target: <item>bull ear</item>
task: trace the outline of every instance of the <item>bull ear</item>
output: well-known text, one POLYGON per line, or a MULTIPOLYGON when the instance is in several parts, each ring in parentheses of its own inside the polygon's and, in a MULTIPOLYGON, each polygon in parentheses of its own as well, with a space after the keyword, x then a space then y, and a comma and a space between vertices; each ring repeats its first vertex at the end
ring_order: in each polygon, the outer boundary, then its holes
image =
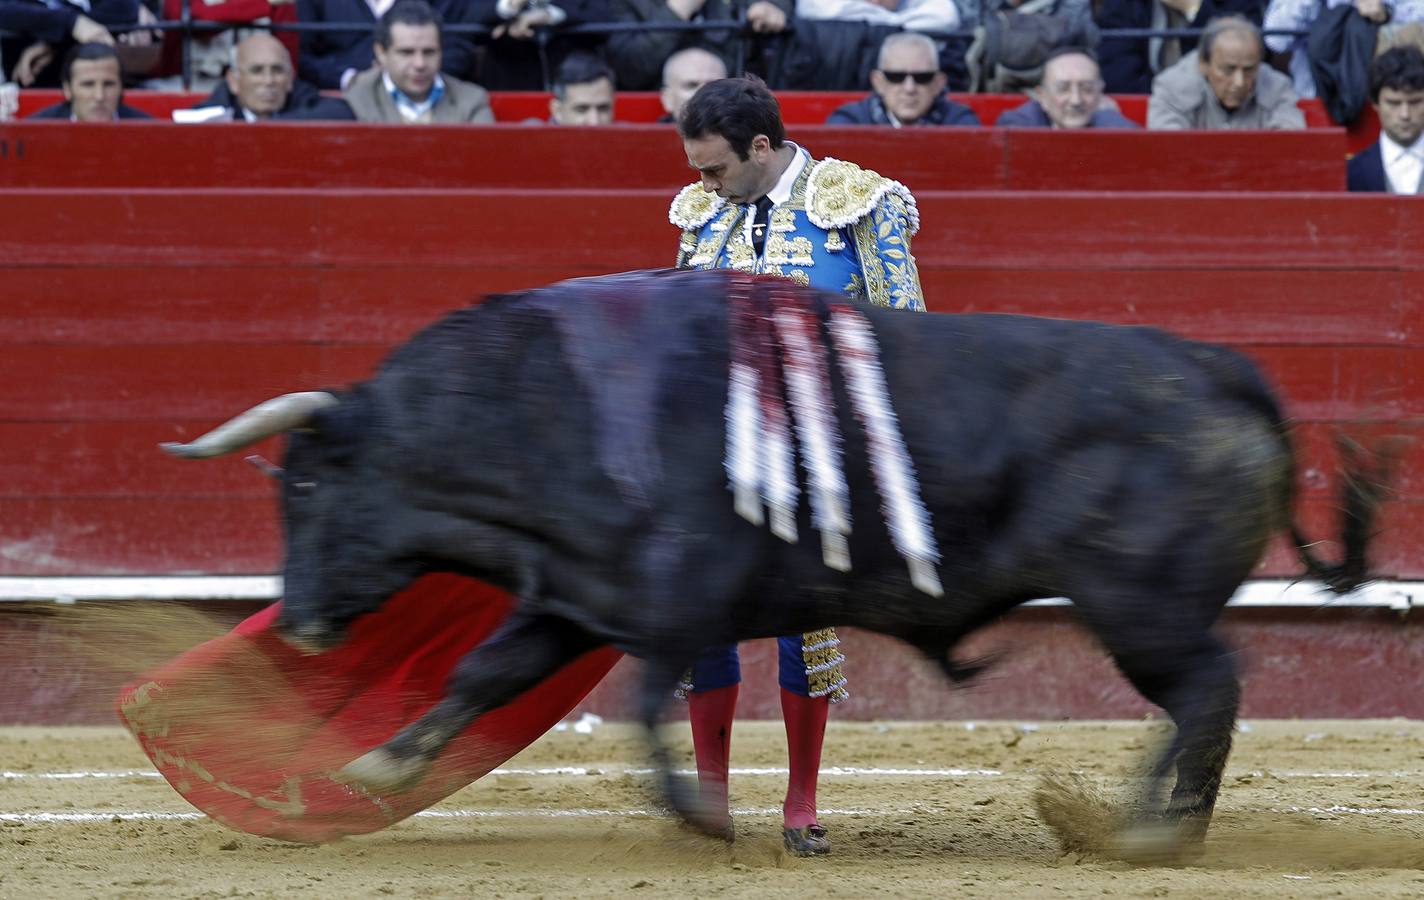
POLYGON ((249 445, 265 438, 306 424, 318 411, 339 405, 339 399, 333 393, 316 391, 285 394, 259 404, 191 442, 166 442, 158 445, 166 452, 179 457, 193 459, 218 456, 249 445))

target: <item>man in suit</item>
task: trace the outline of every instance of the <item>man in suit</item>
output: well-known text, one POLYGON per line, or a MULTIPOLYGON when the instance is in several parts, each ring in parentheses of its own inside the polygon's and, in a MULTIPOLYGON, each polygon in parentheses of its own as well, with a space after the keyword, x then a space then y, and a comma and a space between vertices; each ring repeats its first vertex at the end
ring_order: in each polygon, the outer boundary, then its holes
POLYGON ((1196 53, 1184 57, 1154 77, 1148 111, 1149 130, 1305 129, 1305 121, 1288 77, 1263 64, 1264 50, 1260 29, 1245 18, 1232 15, 1214 19, 1203 32, 1196 53))
POLYGON ((61 70, 61 86, 66 101, 35 112, 30 118, 41 119, 64 119, 77 122, 104 122, 125 119, 151 119, 151 115, 122 103, 122 76, 118 53, 113 46, 101 43, 75 44, 63 60, 61 70))
POLYGON ((1350 160, 1347 169, 1348 189, 1353 192, 1387 192, 1399 194, 1420 194, 1424 176, 1424 52, 1414 45, 1402 45, 1387 51, 1374 59, 1371 66, 1371 97, 1381 124, 1380 139, 1350 160))
POLYGON ((612 123, 615 91, 614 74, 611 68, 597 57, 586 53, 574 53, 567 56, 557 71, 553 87, 553 96, 550 101, 550 123, 568 126, 607 125, 612 123))
POLYGON ((186 122, 225 121, 254 123, 275 120, 351 120, 355 117, 345 102, 339 99, 324 97, 312 86, 295 82, 294 66, 286 46, 270 34, 254 33, 242 39, 233 48, 232 60, 221 83, 202 101, 189 110, 174 110, 174 121, 186 122))
MULTIPOLYGON (((355 76, 375 64, 372 30, 304 31, 301 36, 298 75, 301 80, 323 90, 345 90, 355 76)), ((305 23, 366 23, 373 30, 379 17, 391 8, 397 0, 296 0, 299 21, 305 23)), ((441 64, 444 72, 459 77, 467 77, 473 65, 474 51, 469 41, 452 36, 443 43, 441 64)), ((459 0, 432 0, 432 4, 446 21, 459 21, 465 5, 459 0)))
POLYGON ((1014 127, 1093 128, 1138 128, 1137 124, 1127 119, 1116 109, 1104 103, 1104 84, 1099 66, 1089 49, 1068 47, 1051 51, 1044 62, 1042 80, 1031 99, 1021 106, 1006 110, 997 118, 996 125, 1014 127))
POLYGON ((442 23, 440 15, 424 0, 400 0, 378 20, 373 39, 377 65, 353 78, 344 95, 360 121, 405 124, 427 124, 492 123, 494 119, 487 92, 484 88, 442 72, 442 23))

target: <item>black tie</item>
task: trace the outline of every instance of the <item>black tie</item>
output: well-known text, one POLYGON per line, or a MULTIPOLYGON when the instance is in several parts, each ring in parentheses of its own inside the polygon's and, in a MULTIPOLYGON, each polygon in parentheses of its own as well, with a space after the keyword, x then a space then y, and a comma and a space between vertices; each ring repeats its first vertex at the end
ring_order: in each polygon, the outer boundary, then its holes
POLYGON ((770 211, 774 203, 767 197, 763 197, 755 202, 754 216, 752 220, 752 243, 757 257, 762 255, 769 226, 770 211))

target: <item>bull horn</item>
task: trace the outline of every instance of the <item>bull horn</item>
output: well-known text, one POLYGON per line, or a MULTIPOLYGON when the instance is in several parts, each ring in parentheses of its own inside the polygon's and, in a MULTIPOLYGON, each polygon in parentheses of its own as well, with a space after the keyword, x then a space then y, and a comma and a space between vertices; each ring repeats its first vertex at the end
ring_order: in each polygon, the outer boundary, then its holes
POLYGON ((339 403, 338 397, 328 392, 313 391, 289 393, 266 401, 246 411, 191 442, 166 442, 159 445, 161 449, 173 455, 190 459, 208 458, 230 452, 268 437, 303 425, 319 410, 339 403))

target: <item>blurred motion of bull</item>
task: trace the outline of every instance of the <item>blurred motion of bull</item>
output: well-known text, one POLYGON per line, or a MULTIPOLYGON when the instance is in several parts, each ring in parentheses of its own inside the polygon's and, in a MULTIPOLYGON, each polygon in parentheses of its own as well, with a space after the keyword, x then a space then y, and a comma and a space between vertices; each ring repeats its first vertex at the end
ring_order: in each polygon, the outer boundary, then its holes
MULTIPOLYGON (((1316 559, 1292 524, 1293 456, 1281 410, 1252 362, 1232 351, 1144 328, 1004 315, 916 315, 855 305, 775 279, 678 270, 584 279, 491 300, 446 316, 395 351, 372 378, 345 391, 291 394, 269 401, 190 443, 165 447, 184 457, 217 456, 281 431, 290 433, 282 480, 286 527, 285 597, 279 625, 291 641, 312 651, 339 644, 348 625, 426 572, 455 571, 501 585, 520 598, 511 619, 453 671, 444 701, 344 770, 349 780, 375 793, 413 784, 462 729, 591 649, 611 644, 646 661, 640 711, 668 800, 685 819, 713 830, 719 825, 672 774, 655 724, 676 682, 704 646, 844 625, 892 635, 917 648, 957 680, 974 673, 951 652, 971 632, 1029 599, 1066 596, 1133 685, 1174 719, 1176 735, 1152 771, 1146 801, 1123 831, 1126 844, 1164 853, 1200 842, 1210 819, 1231 743, 1239 692, 1232 656, 1211 629, 1277 530, 1289 531, 1307 572, 1342 594, 1361 583, 1378 486, 1362 458, 1346 456, 1344 559, 1333 566, 1316 559), (840 451, 849 529, 837 565, 815 540, 787 541, 739 515, 729 490, 730 294, 776 291, 763 312, 792 301, 811 314, 840 451), (906 565, 902 526, 866 447, 878 438, 864 426, 828 324, 837 309, 855 311, 870 326, 932 549, 929 574, 906 565)), ((811 510, 795 505, 795 532, 815 534, 811 510)), ((800 492, 815 492, 814 473, 796 469, 800 492)))

